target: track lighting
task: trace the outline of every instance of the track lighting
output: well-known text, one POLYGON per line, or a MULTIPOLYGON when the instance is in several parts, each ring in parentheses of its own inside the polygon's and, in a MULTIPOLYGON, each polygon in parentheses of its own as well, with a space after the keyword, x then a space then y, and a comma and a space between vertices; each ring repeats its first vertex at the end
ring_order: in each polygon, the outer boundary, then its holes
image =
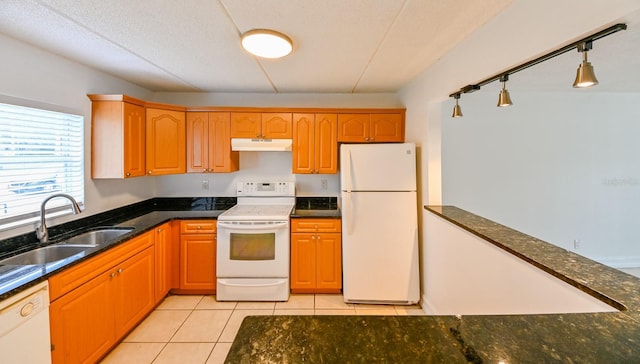
POLYGON ((459 105, 460 93, 453 95, 454 99, 455 97, 456 103, 453 109, 452 117, 455 118, 462 117, 463 115, 461 109, 461 108, 459 105))
POLYGON ((592 86, 598 84, 592 65, 587 59, 587 52, 592 49, 592 42, 622 30, 627 30, 626 24, 617 24, 608 28, 601 30, 586 37, 557 49, 539 57, 499 73, 486 79, 474 84, 467 85, 452 93, 448 96, 456 99, 456 104, 453 112, 452 117, 461 117, 462 113, 458 101, 463 93, 465 94, 477 91, 483 86, 491 82, 498 80, 502 83, 502 89, 500 92, 497 107, 508 106, 513 104, 506 88, 506 81, 508 81, 508 76, 548 60, 577 48, 578 51, 583 53, 583 61, 578 68, 575 81, 573 87, 579 88, 592 86))
POLYGON ((508 74, 506 74, 500 77, 500 81, 502 84, 502 88, 499 94, 499 98, 497 106, 500 107, 509 106, 513 104, 508 91, 506 88, 506 81, 508 81, 508 74))
POLYGON ((576 77, 572 87, 576 88, 584 88, 594 86, 598 84, 598 81, 595 75, 593 67, 591 63, 587 59, 587 52, 592 49, 592 41, 587 41, 583 43, 578 45, 577 48, 578 52, 582 52, 583 56, 583 62, 578 66, 576 77))

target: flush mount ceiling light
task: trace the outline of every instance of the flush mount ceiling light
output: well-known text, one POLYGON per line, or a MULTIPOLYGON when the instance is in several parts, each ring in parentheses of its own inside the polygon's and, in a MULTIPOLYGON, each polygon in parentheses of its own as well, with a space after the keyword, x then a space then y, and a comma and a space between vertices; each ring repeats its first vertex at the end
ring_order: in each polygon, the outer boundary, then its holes
POLYGON ((242 47, 248 52, 258 57, 274 59, 283 57, 291 53, 293 49, 293 45, 291 39, 284 34, 273 30, 263 29, 254 29, 243 33, 241 40, 242 47))
POLYGON ((506 88, 506 81, 508 81, 508 74, 506 74, 502 76, 501 75, 500 82, 502 82, 502 89, 499 94, 499 98, 497 106, 500 107, 509 106, 513 104, 510 97, 508 90, 506 88))
POLYGON ((587 59, 587 52, 592 49, 592 41, 587 41, 583 43, 578 45, 577 48, 578 52, 582 52, 583 56, 583 62, 578 66, 576 77, 572 87, 576 88, 584 88, 594 86, 598 84, 598 81, 595 75, 593 67, 587 59))

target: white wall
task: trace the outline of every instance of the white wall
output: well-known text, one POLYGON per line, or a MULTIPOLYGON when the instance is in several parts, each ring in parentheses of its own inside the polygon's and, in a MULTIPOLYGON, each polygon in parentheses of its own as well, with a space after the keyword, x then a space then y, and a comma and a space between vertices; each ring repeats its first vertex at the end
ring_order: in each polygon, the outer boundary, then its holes
MULTIPOLYGON (((640 266, 640 233, 637 229, 637 207, 640 203, 640 144, 637 139, 640 134, 640 110, 636 107, 640 102, 640 94, 582 92, 578 89, 567 92, 511 92, 515 104, 508 108, 495 108, 497 88, 495 92, 479 93, 467 98, 463 110, 466 116, 442 124, 442 165, 443 203, 462 208, 598 261, 619 266, 640 266), (577 250, 573 240, 578 240, 577 250)), ((448 117, 448 107, 443 117, 448 117)))
POLYGON ((442 315, 529 314, 587 312, 612 312, 616 309, 555 277, 428 211, 425 216, 427 248, 425 265, 426 269, 425 292, 422 308, 427 314, 442 315))
MULTIPOLYGON (((416 130, 422 134, 415 137, 423 147, 421 151, 421 173, 422 205, 442 203, 442 147, 441 130, 444 123, 451 122, 451 118, 442 116, 451 111, 452 103, 448 95, 464 86, 481 80, 559 47, 572 40, 578 39, 596 30, 625 20, 625 16, 640 9, 640 2, 632 0, 601 1, 597 0, 568 0, 560 2, 549 0, 526 1, 515 0, 511 5, 464 41, 422 74, 397 93, 407 109, 407 130, 416 130)), ((425 223, 421 222, 421 239, 424 244, 425 223)), ((426 261, 424 253, 427 249, 423 246, 421 264, 426 261)), ((492 106, 496 101, 497 93, 492 92, 492 106)), ((422 269, 422 282, 426 280, 426 269, 422 269)), ((481 139, 485 133, 476 136, 481 139)), ((470 185, 476 181, 467 181, 470 185)))
MULTIPOLYGON (((85 124, 85 216, 149 198, 155 194, 155 182, 148 178, 132 179, 124 181, 114 180, 93 181, 90 177, 90 133, 91 117, 90 102, 86 95, 92 93, 124 93, 143 99, 153 97, 149 91, 106 74, 102 73, 7 37, 0 34, 0 47, 2 55, 0 61, 0 102, 8 102, 30 107, 35 107, 76 114, 84 116, 85 124)), ((0 239, 32 231, 33 227, 27 226, 6 231, 0 232, 0 239)), ((72 215, 50 220, 49 225, 55 225, 78 217, 72 215)))

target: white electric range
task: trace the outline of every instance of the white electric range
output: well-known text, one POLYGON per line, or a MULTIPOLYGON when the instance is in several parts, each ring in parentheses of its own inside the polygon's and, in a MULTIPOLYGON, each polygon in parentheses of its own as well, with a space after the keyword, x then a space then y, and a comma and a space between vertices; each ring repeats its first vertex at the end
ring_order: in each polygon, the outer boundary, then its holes
POLYGON ((218 301, 287 301, 289 296, 290 222, 290 215, 295 203, 295 183, 287 181, 277 181, 273 182, 240 182, 237 186, 237 205, 218 216, 217 229, 217 262, 216 269, 217 279, 216 296, 218 301))

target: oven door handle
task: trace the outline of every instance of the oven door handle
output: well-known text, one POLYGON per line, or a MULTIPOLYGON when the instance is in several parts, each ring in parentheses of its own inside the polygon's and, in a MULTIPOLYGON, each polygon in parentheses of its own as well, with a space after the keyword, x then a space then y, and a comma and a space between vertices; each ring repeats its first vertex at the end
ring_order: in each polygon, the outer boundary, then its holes
POLYGON ((228 222, 224 222, 218 221, 217 225, 219 227, 237 230, 258 230, 271 229, 286 228, 290 224, 286 221, 277 223, 259 222, 255 222, 251 224, 239 224, 228 222))
POLYGON ((220 279, 222 280, 224 285, 228 286, 239 287, 263 287, 278 286, 282 284, 282 283, 286 281, 286 279, 282 280, 278 280, 274 282, 264 283, 233 283, 223 280, 225 279, 220 279))

